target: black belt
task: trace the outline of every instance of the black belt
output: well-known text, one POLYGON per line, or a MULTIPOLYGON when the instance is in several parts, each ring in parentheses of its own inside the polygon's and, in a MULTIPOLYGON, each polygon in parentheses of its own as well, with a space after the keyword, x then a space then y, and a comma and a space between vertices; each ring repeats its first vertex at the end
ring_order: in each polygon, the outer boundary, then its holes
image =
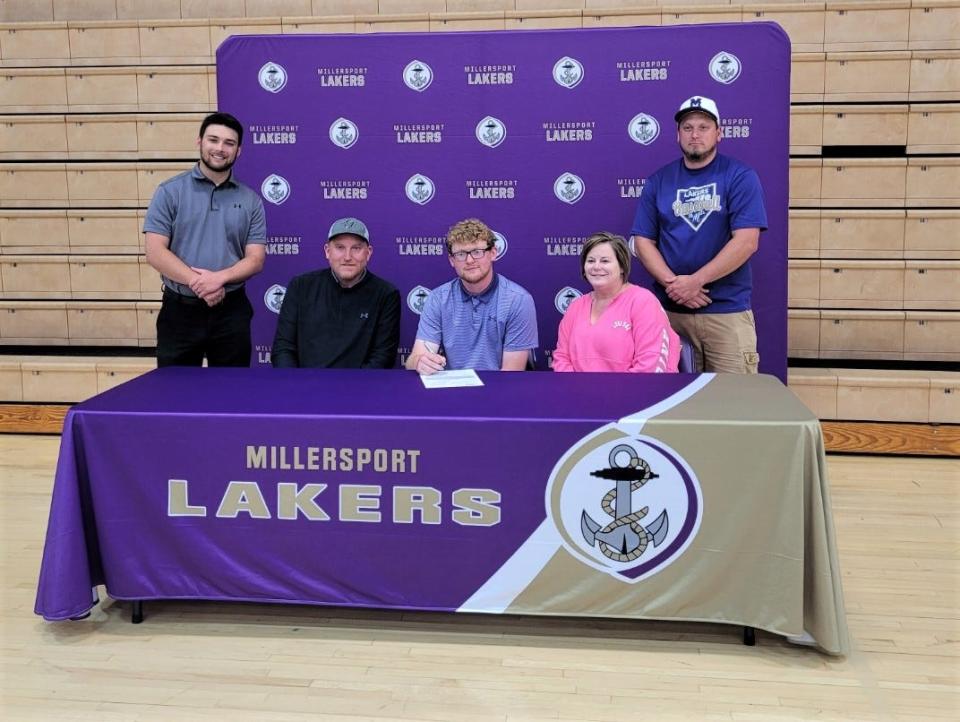
MULTIPOLYGON (((163 288, 163 300, 168 301, 187 306, 196 306, 209 307, 207 303, 202 298, 195 296, 190 296, 178 293, 167 287, 163 288)), ((227 292, 222 303, 225 303, 235 297, 235 294, 242 294, 244 288, 242 287, 227 292)))

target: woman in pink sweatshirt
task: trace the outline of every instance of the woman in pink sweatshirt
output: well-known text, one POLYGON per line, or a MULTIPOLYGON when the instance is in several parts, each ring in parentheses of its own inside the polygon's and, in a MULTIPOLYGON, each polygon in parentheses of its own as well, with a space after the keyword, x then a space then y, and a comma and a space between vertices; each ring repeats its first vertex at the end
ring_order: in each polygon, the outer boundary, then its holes
POLYGON ((659 302, 651 292, 628 281, 631 263, 630 255, 624 237, 601 231, 587 238, 580 256, 581 273, 594 290, 570 303, 560 324, 557 348, 553 355, 553 371, 660 372, 677 372, 680 353, 680 342, 659 302))

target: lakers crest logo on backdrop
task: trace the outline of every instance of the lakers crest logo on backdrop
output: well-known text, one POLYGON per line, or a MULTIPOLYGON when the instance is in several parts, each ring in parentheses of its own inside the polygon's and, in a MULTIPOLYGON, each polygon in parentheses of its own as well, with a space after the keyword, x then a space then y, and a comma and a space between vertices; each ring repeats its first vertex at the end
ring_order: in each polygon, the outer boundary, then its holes
POLYGON ((426 90, 431 84, 433 80, 433 72, 430 66, 426 63, 417 60, 413 60, 404 68, 403 75, 403 79, 406 86, 415 91, 422 92, 426 90))
POLYGON ((482 144, 488 147, 494 148, 500 145, 504 140, 506 136, 506 128, 504 123, 498 119, 491 116, 487 116, 478 123, 475 130, 475 134, 478 141, 482 144))
POLYGON ((264 295, 264 302, 267 308, 274 313, 279 314, 282 306, 286 291, 286 287, 276 284, 274 284, 267 289, 264 295))
POLYGON ((698 532, 702 515, 702 494, 698 480, 686 462, 671 448, 651 437, 629 434, 626 430, 611 425, 585 438, 568 451, 555 467, 548 485, 546 501, 548 514, 556 526, 566 548, 574 557, 625 582, 635 583, 656 573, 672 563, 689 545, 698 532))
POLYGON ((561 289, 555 296, 555 307, 560 314, 565 314, 571 303, 583 295, 580 291, 574 288, 568 286, 561 289))
POLYGON ((508 243, 506 237, 494 230, 492 231, 494 238, 495 260, 500 260, 506 253, 508 249, 508 243))
POLYGON ((739 76, 741 72, 741 64, 739 58, 735 55, 725 51, 721 51, 710 60, 709 67, 709 74, 717 81, 724 84, 733 83, 739 76))
POLYGON ((278 174, 272 174, 263 181, 261 188, 261 193, 265 200, 273 204, 278 205, 282 204, 289 198, 291 191, 291 187, 288 181, 278 174))
POLYGON ((407 294, 407 302, 408 306, 415 314, 419 315, 423 312, 424 305, 431 291, 427 288, 421 285, 417 285, 407 294))
POLYGON ((585 192, 585 186, 583 180, 578 176, 572 173, 565 173, 558 177, 554 184, 554 192, 557 198, 562 201, 569 204, 573 204, 579 201, 583 196, 585 192))
POLYGON ((582 64, 572 57, 566 56, 557 61, 553 69, 553 77, 556 83, 568 89, 572 89, 579 85, 584 76, 584 69, 582 64))
POLYGON ((278 93, 284 88, 287 82, 287 74, 285 69, 281 65, 272 62, 268 62, 261 67, 258 76, 258 80, 261 87, 271 93, 278 93))
POLYGON ((640 113, 632 118, 628 126, 628 132, 632 140, 642 145, 649 145, 659 136, 660 128, 658 121, 652 116, 645 113, 640 113))
POLYGON ((431 179, 424 175, 418 173, 408 179, 405 185, 405 191, 409 200, 420 205, 424 205, 430 201, 434 196, 435 192, 435 186, 431 179))
POLYGON ((357 142, 359 135, 359 128, 351 121, 343 117, 339 118, 330 126, 329 133, 330 140, 337 146, 344 149, 350 148, 357 142))

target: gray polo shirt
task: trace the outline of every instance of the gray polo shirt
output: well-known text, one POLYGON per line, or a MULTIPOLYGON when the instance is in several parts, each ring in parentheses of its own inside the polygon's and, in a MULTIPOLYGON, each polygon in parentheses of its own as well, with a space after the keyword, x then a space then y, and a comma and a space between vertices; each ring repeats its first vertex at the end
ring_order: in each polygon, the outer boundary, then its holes
MULTIPOLYGON (((235 180, 233 175, 219 187, 202 174, 198 163, 193 169, 177 175, 160 184, 154 194, 146 215, 143 230, 169 237, 169 249, 187 265, 216 271, 232 266, 244 257, 247 243, 266 244, 266 230, 263 203, 258 194, 247 186, 235 180)), ((183 295, 195 295, 188 287, 164 277, 164 286, 183 295)), ((243 285, 239 283, 226 286, 226 290, 231 291, 243 285)))

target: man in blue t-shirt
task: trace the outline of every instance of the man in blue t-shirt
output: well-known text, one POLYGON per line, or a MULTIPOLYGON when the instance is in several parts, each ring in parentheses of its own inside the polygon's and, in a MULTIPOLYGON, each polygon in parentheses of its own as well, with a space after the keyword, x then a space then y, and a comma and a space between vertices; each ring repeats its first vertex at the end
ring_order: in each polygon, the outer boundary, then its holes
POLYGON ((758 247, 760 232, 768 228, 763 193, 757 173, 740 161, 716 153, 722 137, 719 112, 714 101, 701 95, 686 99, 675 116, 682 157, 655 172, 644 185, 631 231, 636 254, 656 282, 655 291, 668 314, 672 327, 693 343, 698 371, 756 373, 759 360, 751 301, 752 280, 749 260, 758 247))

